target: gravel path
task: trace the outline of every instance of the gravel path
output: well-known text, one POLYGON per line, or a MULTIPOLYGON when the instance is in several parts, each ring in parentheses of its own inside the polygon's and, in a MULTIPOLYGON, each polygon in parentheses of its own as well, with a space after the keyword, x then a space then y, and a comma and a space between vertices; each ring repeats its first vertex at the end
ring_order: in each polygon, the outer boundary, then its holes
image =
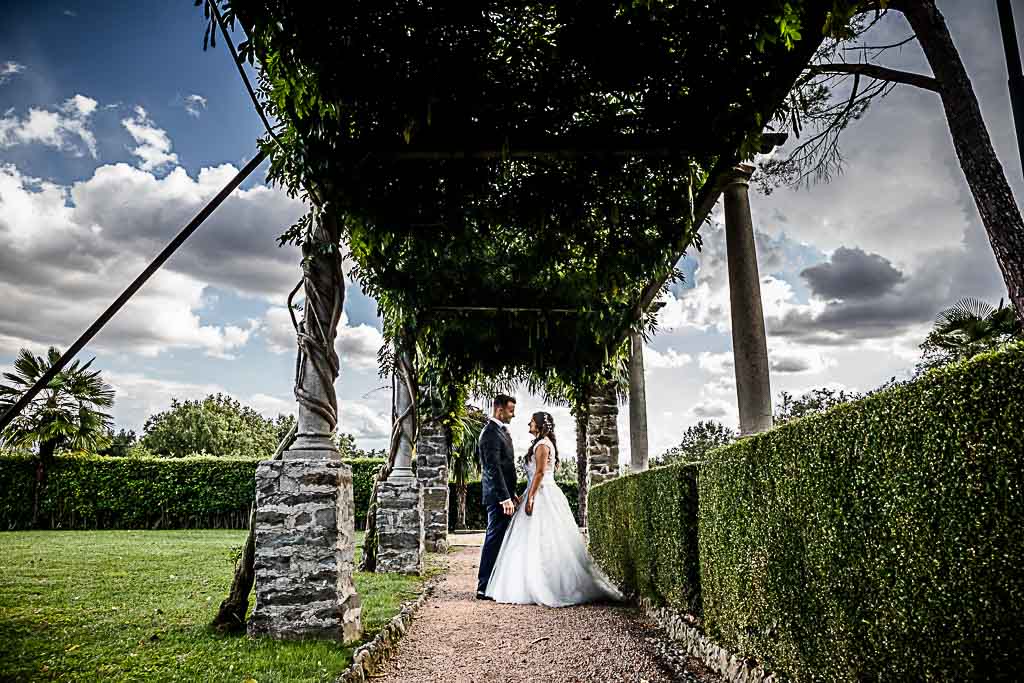
POLYGON ((719 680, 694 661, 681 656, 665 643, 665 634, 628 606, 592 605, 553 609, 536 606, 499 605, 493 602, 474 600, 479 548, 463 547, 448 556, 449 572, 419 612, 383 675, 374 679, 389 682, 430 681, 627 681, 632 682, 699 681, 706 683, 719 680), (681 670, 673 662, 688 662, 681 670))

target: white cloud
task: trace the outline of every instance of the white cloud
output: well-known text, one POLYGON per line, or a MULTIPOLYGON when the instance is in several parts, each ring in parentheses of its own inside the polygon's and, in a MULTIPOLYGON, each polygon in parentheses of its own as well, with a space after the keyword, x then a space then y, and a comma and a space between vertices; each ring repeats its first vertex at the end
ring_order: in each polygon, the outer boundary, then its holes
MULTIPOLYGON (((123 164, 99 168, 94 176, 71 189, 22 175, 13 165, 0 165, 0 290, 0 351, 13 353, 22 346, 41 345, 66 346, 141 272, 159 246, 181 227, 180 215, 189 212, 220 184, 217 170, 206 171, 194 182, 180 168, 162 180, 123 164)), ((236 226, 186 245, 167 266, 159 270, 97 337, 93 344, 98 349, 125 350, 151 357, 171 349, 196 349, 209 356, 230 359, 249 342, 261 323, 245 319, 212 324, 200 315, 209 302, 206 290, 210 283, 244 292, 251 286, 269 288, 256 294, 279 295, 298 269, 281 261, 288 253, 274 247, 271 236, 280 226, 266 223, 266 216, 278 214, 292 201, 262 187, 234 195, 219 210, 221 220, 238 221, 236 226), (265 236, 265 255, 240 235, 265 236)))
POLYGON ((0 85, 2 85, 8 81, 11 77, 25 71, 25 66, 13 61, 8 61, 0 64, 0 85))
POLYGON ((177 155, 171 151, 172 144, 170 138, 164 130, 157 127, 141 106, 135 106, 135 116, 123 119, 121 123, 139 145, 132 150, 132 154, 140 158, 140 168, 145 171, 156 171, 168 165, 177 163, 178 159, 177 155))
POLYGON ((184 97, 184 107, 188 114, 197 118, 201 115, 201 110, 205 110, 207 106, 207 98, 197 94, 192 94, 184 97))
POLYGON ((643 352, 646 367, 658 369, 667 368, 680 368, 692 363, 693 359, 691 355, 678 352, 674 348, 669 348, 663 353, 649 347, 645 346, 643 352))
POLYGON ((734 369, 734 355, 732 351, 718 353, 706 352, 700 352, 698 359, 698 364, 701 369, 715 375, 732 373, 734 369))
POLYGON ((338 431, 350 433, 358 439, 384 439, 390 436, 392 426, 389 416, 374 410, 364 403, 355 401, 338 400, 338 431))
POLYGON ((0 149, 18 144, 38 143, 80 156, 84 156, 83 146, 93 158, 97 156, 96 139, 89 127, 91 117, 97 106, 97 100, 78 94, 64 102, 61 106, 54 110, 41 109, 32 107, 24 118, 16 116, 13 109, 8 109, 0 120, 0 149))
MULTIPOLYGON (((364 324, 350 326, 346 313, 342 313, 335 345, 343 369, 366 370, 378 368, 378 353, 384 342, 382 333, 375 327, 364 324)), ((286 307, 276 306, 268 309, 265 315, 264 333, 268 350, 275 354, 294 353, 296 349, 296 338, 293 324, 286 307)), ((296 313, 296 318, 301 321, 301 313, 296 313)))

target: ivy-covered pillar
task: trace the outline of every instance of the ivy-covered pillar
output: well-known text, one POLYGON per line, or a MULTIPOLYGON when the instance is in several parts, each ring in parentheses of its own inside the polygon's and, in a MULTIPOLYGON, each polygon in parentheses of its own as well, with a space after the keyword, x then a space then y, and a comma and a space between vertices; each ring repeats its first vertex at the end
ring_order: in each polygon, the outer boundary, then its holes
POLYGON ((336 220, 331 215, 321 215, 312 236, 303 245, 303 283, 305 298, 302 323, 295 322, 299 345, 294 393, 298 404, 297 439, 279 460, 262 461, 256 469, 255 570, 256 605, 248 624, 249 635, 267 635, 281 639, 322 638, 350 643, 362 637, 360 600, 353 581, 355 533, 352 473, 331 440, 337 421, 337 402, 334 387, 340 364, 333 346, 343 304, 344 286, 336 220))
POLYGON ((424 565, 425 537, 423 492, 412 468, 415 444, 417 439, 416 374, 413 364, 415 353, 414 341, 409 334, 402 334, 396 341, 393 380, 393 409, 394 421, 390 448, 394 454, 394 465, 386 481, 381 484, 378 494, 376 521, 378 545, 376 567, 379 572, 414 574, 422 573, 424 565))
POLYGON ((733 347, 737 388, 740 434, 747 435, 768 430, 772 425, 772 415, 769 367, 758 270, 748 191, 753 166, 744 164, 735 168, 724 190, 724 205, 733 347))
MULTIPOLYGON (((595 485, 619 476, 619 443, 617 427, 618 407, 615 386, 609 382, 595 387, 590 393, 588 399, 586 436, 588 461, 587 482, 588 493, 595 485)), ((580 523, 586 527, 585 517, 580 523)))
POLYGON ((449 441, 447 431, 442 423, 435 420, 429 420, 421 423, 415 449, 416 465, 416 474, 424 504, 424 541, 426 550, 432 552, 447 552, 448 548, 449 478, 448 461, 449 441))

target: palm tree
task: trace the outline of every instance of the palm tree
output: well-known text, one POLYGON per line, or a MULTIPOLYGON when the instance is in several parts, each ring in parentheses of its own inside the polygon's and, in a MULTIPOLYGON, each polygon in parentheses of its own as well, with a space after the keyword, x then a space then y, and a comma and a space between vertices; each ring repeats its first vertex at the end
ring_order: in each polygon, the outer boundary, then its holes
POLYGON ((1000 345, 1022 335, 1022 328, 1012 305, 1004 305, 1001 299, 997 308, 983 301, 966 296, 938 314, 933 328, 921 346, 923 357, 917 369, 923 371, 957 360, 967 358, 1000 345))
MULTIPOLYGON (((101 410, 113 406, 114 390, 101 379, 100 372, 89 370, 94 359, 82 365, 77 360, 55 376, 49 383, 0 434, 0 443, 13 448, 29 448, 35 450, 36 482, 32 526, 38 525, 40 495, 45 488, 47 473, 58 449, 81 450, 97 450, 110 444, 111 416, 101 410)), ((14 364, 14 372, 3 373, 4 383, 0 383, 0 414, 14 405, 62 355, 56 348, 51 347, 44 358, 22 348, 14 364)))
POLYGON ((466 405, 466 415, 459 418, 454 428, 451 441, 452 448, 449 454, 449 469, 456 485, 456 529, 466 528, 466 515, 467 481, 474 474, 480 474, 480 464, 477 457, 476 449, 480 434, 487 423, 487 416, 475 406, 466 405))

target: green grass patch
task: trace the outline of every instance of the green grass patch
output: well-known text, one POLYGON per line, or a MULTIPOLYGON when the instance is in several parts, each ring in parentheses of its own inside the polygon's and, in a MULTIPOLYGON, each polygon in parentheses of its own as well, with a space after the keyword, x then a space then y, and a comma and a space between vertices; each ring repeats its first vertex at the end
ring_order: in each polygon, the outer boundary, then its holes
MULTIPOLYGON (((244 543, 245 530, 180 530, 176 531, 76 531, 6 532, 0 536, 0 680, 35 681, 167 681, 332 681, 350 662, 353 648, 322 641, 286 642, 216 634, 207 627, 230 584, 233 568, 231 550, 244 543)), ((407 576, 356 574, 356 585, 362 599, 364 628, 369 639, 396 613, 400 603, 417 595, 423 579, 407 576)))

